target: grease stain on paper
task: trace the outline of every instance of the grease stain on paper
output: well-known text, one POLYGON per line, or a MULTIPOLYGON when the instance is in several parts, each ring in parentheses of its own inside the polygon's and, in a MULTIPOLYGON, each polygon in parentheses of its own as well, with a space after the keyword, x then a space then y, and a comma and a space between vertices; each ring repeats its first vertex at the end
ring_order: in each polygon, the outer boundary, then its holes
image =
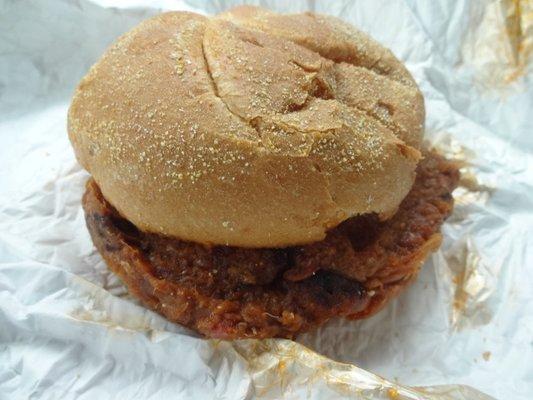
MULTIPOLYGON (((218 351, 228 351, 220 347, 230 346, 245 361, 247 370, 252 377, 255 396, 271 398, 292 398, 294 387, 305 385, 311 391, 314 383, 321 381, 330 389, 337 394, 352 398, 363 399, 399 399, 404 398, 399 395, 407 390, 399 384, 389 382, 379 376, 364 371, 353 365, 336 362, 321 355, 296 342, 282 339, 272 339, 256 340, 251 339, 232 342, 212 343, 218 351)), ((307 396, 311 397, 310 391, 307 396)))
POLYGON ((387 393, 388 396, 390 400, 396 400, 400 399, 398 390, 394 388, 390 388, 387 393))
MULTIPOLYGON (((492 312, 486 304, 488 299, 495 289, 494 277, 496 269, 492 265, 488 265, 474 244, 471 236, 468 233, 462 237, 444 254, 451 274, 452 286, 451 284, 452 298, 450 315, 452 328, 457 330, 486 324, 492 319, 492 312)), ((459 167, 461 175, 458 188, 453 193, 455 204, 453 213, 447 222, 464 230, 463 223, 469 220, 470 207, 485 207, 496 188, 480 182, 475 173, 475 152, 461 144, 450 135, 443 132, 437 138, 433 144, 441 154, 456 162, 459 167)))
POLYGON ((491 321, 494 312, 486 305, 489 298, 495 290, 495 283, 494 268, 490 268, 484 261, 475 247, 470 237, 467 237, 465 241, 450 251, 446 258, 450 270, 452 274, 453 290, 453 298, 451 314, 451 323, 453 328, 459 330, 484 325, 491 321))
POLYGON ((473 66, 476 73, 475 78, 476 85, 486 89, 502 89, 519 80, 529 69, 533 51, 533 2, 529 0, 505 0, 501 1, 494 1, 486 5, 479 17, 479 23, 472 26, 471 30, 466 35, 462 50, 463 60, 469 65, 473 66))
POLYGON ((90 296, 80 307, 74 309, 68 313, 70 317, 76 320, 84 322, 96 323, 106 327, 110 330, 110 334, 115 330, 120 330, 124 332, 128 331, 145 334, 153 341, 157 335, 158 330, 152 328, 144 318, 135 314, 129 315, 126 323, 121 323, 113 319, 107 312, 101 303, 101 301, 98 296, 94 297, 90 296))

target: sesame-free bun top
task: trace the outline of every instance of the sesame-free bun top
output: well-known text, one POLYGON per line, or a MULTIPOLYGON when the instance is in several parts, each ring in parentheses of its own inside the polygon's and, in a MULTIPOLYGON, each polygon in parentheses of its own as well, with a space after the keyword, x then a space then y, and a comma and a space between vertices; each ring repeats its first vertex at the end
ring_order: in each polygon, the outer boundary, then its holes
POLYGON ((121 37, 90 70, 77 87, 69 112, 68 131, 79 162, 91 173, 108 202, 140 229, 195 242, 250 247, 280 247, 322 240, 328 230, 351 216, 373 212, 385 216, 392 215, 413 184, 423 131, 424 113, 423 98, 409 73, 390 51, 339 19, 313 14, 279 15, 256 7, 239 7, 211 18, 184 12, 165 13, 149 19, 121 37))

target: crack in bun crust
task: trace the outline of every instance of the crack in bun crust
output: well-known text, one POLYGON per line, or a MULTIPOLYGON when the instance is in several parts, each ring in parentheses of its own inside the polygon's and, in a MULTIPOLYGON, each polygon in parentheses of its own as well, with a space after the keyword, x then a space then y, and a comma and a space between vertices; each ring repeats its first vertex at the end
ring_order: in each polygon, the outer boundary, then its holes
POLYGON ((357 215, 376 213, 383 217, 392 215, 413 185, 420 154, 424 120, 424 102, 419 90, 406 68, 390 52, 363 33, 337 19, 313 14, 281 15, 247 5, 210 18, 187 12, 164 13, 144 22, 121 37, 90 70, 77 87, 69 112, 68 130, 78 161, 89 171, 108 202, 140 230, 204 244, 257 248, 295 246, 323 240, 330 229, 357 215))

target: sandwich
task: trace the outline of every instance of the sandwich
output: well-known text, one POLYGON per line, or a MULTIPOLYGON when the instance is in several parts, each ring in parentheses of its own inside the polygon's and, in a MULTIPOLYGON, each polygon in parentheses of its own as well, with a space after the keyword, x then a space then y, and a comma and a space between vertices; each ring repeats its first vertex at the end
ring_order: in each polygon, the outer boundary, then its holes
POLYGON ((283 16, 257 7, 241 6, 210 18, 187 12, 167 12, 147 20, 120 37, 82 79, 76 90, 68 113, 68 133, 78 161, 91 175, 82 200, 87 226, 96 247, 111 270, 119 276, 131 293, 151 309, 205 337, 227 339, 281 337, 290 338, 319 326, 333 318, 361 319, 374 315, 414 279, 425 260, 441 243, 440 227, 453 209, 453 191, 459 179, 457 166, 426 146, 423 141, 425 113, 423 97, 411 74, 394 55, 367 35, 337 18, 309 13, 283 16))

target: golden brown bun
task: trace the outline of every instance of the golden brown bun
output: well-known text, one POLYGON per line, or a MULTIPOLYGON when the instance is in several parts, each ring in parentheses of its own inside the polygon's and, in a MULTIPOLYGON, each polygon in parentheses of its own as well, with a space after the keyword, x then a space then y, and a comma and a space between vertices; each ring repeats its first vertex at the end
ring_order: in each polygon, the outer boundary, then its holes
POLYGON ((69 110, 68 131, 79 162, 92 174, 106 198, 120 213, 141 229, 191 241, 247 247, 279 247, 322 240, 327 230, 353 215, 374 212, 384 215, 392 214, 413 184, 423 130, 424 112, 423 99, 411 76, 392 54, 365 35, 337 19, 310 14, 281 16, 254 7, 240 7, 212 19, 186 12, 165 13, 145 21, 117 41, 79 84, 69 110))

